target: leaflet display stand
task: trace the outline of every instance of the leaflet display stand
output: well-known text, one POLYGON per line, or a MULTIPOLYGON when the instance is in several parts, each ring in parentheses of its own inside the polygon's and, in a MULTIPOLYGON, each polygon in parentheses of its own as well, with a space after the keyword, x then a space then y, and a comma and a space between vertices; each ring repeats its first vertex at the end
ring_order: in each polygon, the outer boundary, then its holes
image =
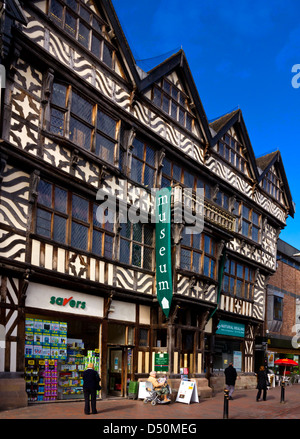
POLYGON ((176 402, 190 404, 190 402, 199 402, 197 387, 196 383, 195 381, 187 380, 182 380, 180 384, 179 389, 177 395, 176 402))

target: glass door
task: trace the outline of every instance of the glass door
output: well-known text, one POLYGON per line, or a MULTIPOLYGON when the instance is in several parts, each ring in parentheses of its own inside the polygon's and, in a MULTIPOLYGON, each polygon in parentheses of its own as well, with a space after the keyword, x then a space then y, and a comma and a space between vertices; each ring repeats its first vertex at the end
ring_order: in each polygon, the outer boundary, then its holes
POLYGON ((109 348, 109 377, 108 384, 109 388, 108 390, 110 395, 119 396, 124 396, 123 388, 124 386, 123 374, 124 366, 124 353, 122 348, 109 348))

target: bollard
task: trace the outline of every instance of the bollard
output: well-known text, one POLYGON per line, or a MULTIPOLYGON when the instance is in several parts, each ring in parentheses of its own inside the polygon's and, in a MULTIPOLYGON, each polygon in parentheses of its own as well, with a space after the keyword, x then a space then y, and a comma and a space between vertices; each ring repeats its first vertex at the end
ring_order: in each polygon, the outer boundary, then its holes
POLYGON ((228 419, 228 408, 229 402, 228 404, 229 398, 229 390, 225 389, 224 390, 224 404, 223 415, 223 419, 228 419))
POLYGON ((280 403, 284 403, 285 401, 285 383, 282 379, 281 384, 281 398, 280 403))

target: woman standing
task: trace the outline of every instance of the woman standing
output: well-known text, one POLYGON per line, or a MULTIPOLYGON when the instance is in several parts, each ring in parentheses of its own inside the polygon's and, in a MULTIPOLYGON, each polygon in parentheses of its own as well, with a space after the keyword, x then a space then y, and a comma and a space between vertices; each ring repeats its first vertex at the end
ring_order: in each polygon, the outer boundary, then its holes
POLYGON ((257 375, 257 385, 258 393, 257 391, 256 401, 259 401, 261 396, 261 392, 263 391, 263 401, 266 401, 267 389, 268 382, 268 378, 264 366, 261 366, 259 371, 257 375))

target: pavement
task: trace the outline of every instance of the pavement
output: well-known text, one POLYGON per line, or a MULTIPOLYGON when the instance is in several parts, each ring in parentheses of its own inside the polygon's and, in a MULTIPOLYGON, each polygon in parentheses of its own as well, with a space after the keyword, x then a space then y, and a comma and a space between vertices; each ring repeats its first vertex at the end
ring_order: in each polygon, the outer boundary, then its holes
MULTIPOLYGON (((175 402, 168 404, 153 406, 149 403, 145 405, 142 400, 135 400, 122 398, 101 400, 97 401, 97 414, 84 415, 83 410, 84 405, 83 401, 67 401, 47 403, 39 403, 20 408, 0 412, 0 422, 7 420, 101 420, 103 425, 110 420, 124 420, 128 421, 139 420, 155 421, 168 420, 184 421, 191 420, 214 420, 223 419, 224 395, 222 391, 211 398, 201 399, 196 403, 187 404, 175 402)), ((281 403, 281 388, 277 387, 269 390, 267 394, 267 401, 256 402, 256 389, 236 390, 233 395, 233 400, 228 401, 228 419, 237 420, 277 420, 281 419, 300 420, 300 383, 285 387, 285 396, 284 403, 281 403)))

